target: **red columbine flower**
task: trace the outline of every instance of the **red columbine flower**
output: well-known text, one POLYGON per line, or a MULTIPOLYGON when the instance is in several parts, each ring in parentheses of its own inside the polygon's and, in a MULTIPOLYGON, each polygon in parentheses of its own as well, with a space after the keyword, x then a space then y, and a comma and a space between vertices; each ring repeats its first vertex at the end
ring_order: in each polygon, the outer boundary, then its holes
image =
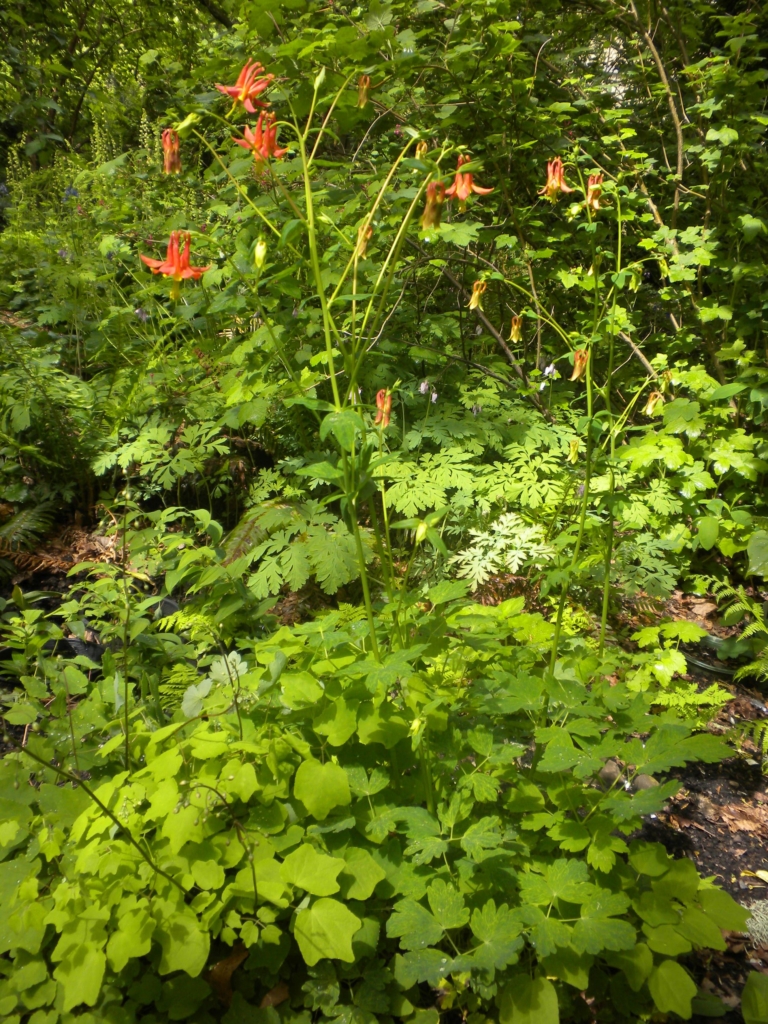
POLYGON ((453 185, 445 191, 446 198, 458 197, 459 203, 459 208, 462 212, 466 205, 466 201, 473 192, 480 195, 490 194, 494 188, 483 188, 474 184, 472 172, 462 172, 461 167, 472 160, 469 154, 458 156, 457 169, 453 185))
POLYGON ((372 237, 373 233, 373 227, 369 224, 367 225, 364 223, 359 226, 358 231, 357 256, 361 259, 365 258, 368 243, 372 237))
POLYGON ((575 381, 582 378, 586 370, 589 358, 589 352, 584 349, 579 349, 574 352, 574 365, 572 374, 570 380, 575 381))
POLYGON ((657 408, 664 405, 664 398, 661 392, 657 391, 653 391, 649 395, 645 406, 643 410, 643 414, 649 417, 653 416, 657 408))
POLYGON ((180 141, 177 133, 174 129, 167 128, 162 133, 162 145, 164 156, 164 161, 163 172, 167 174, 173 173, 178 174, 182 172, 182 168, 180 152, 180 141))
POLYGON ((604 176, 602 173, 589 175, 586 202, 586 206, 590 208, 595 212, 599 211, 600 205, 600 198, 604 176))
POLYGON ((171 295, 172 299, 178 299, 180 294, 180 284, 182 280, 191 279, 197 280, 211 267, 193 267, 189 266, 191 237, 189 232, 172 231, 170 237, 165 260, 157 260, 141 254, 140 259, 151 269, 154 274, 160 274, 173 280, 171 295))
POLYGON ((422 140, 417 143, 415 150, 415 155, 416 159, 423 160, 429 150, 429 146, 427 142, 422 140))
POLYGON ((377 413, 375 419, 375 425, 381 425, 382 429, 389 426, 391 413, 392 399, 392 395, 386 389, 382 389, 377 392, 376 401, 377 413))
POLYGON ((257 169, 272 157, 280 158, 288 152, 288 148, 279 148, 277 144, 277 134, 278 128, 275 122, 275 115, 271 113, 260 113, 254 132, 249 126, 245 126, 243 139, 233 139, 240 147, 252 150, 257 169))
POLYGON ((426 204, 421 220, 422 230, 434 229, 438 229, 440 225, 443 204, 445 199, 446 190, 444 184, 439 181, 432 181, 427 185, 426 194, 426 204))
POLYGON ((369 75, 360 75, 358 82, 358 100, 357 104, 358 108, 362 109, 366 107, 369 101, 369 97, 371 85, 371 80, 369 75))
POLYGON ((564 178, 564 171, 562 161, 559 157, 552 161, 547 163, 547 184, 537 193, 544 196, 553 203, 557 201, 560 192, 567 193, 575 191, 567 185, 564 178))
POLYGON ((523 321, 522 316, 517 315, 513 315, 511 319, 511 325, 509 338, 508 340, 515 342, 520 342, 522 337, 522 325, 523 321))
POLYGON ((256 107, 263 107, 267 105, 257 98, 269 87, 274 78, 272 74, 264 74, 264 67, 258 62, 247 61, 240 73, 235 86, 226 86, 216 82, 216 88, 221 92, 231 97, 235 106, 239 101, 249 113, 256 113, 256 107))
POLYGON ((473 283, 473 291, 468 306, 469 310, 478 309, 482 310, 482 296, 487 288, 487 282, 479 280, 473 283))

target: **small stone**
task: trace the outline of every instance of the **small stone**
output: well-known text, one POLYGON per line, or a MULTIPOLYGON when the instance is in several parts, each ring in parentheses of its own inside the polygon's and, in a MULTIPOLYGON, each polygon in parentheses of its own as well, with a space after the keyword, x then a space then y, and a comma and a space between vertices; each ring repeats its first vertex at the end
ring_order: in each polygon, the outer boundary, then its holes
POLYGON ((622 773, 622 770, 617 761, 610 759, 605 764, 598 774, 599 778, 606 784, 611 785, 616 782, 622 773))
POLYGON ((634 780, 634 790, 646 790, 658 786, 659 784, 657 780, 651 776, 646 774, 639 774, 634 780))

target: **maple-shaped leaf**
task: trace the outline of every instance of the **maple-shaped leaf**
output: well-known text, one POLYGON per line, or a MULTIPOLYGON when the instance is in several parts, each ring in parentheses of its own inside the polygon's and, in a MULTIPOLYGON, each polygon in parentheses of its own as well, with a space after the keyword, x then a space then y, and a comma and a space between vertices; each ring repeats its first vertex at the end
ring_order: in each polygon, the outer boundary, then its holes
POLYGON ((473 935, 479 940, 480 944, 473 950, 472 957, 473 964, 487 971, 502 970, 516 962, 523 943, 520 933, 522 929, 522 923, 513 917, 507 905, 503 904, 497 908, 492 900, 488 900, 482 909, 477 908, 473 911, 470 924, 473 935))
POLYGON ((530 873, 520 876, 520 893, 522 902, 537 905, 551 905, 558 899, 577 904, 583 903, 594 895, 595 887, 588 879, 589 876, 587 866, 583 861, 574 859, 560 859, 547 866, 544 875, 530 873))
POLYGON ((429 888, 427 892, 427 897, 436 921, 445 930, 463 927, 469 920, 469 910, 465 908, 463 896, 451 885, 438 878, 429 888))
POLYGON ((477 859, 482 851, 498 847, 503 840, 499 830, 499 819, 494 816, 487 816, 469 826, 460 840, 460 845, 473 859, 477 859))
POLYGON ((618 915, 624 914, 629 905, 629 898, 623 893, 613 893, 601 891, 581 906, 581 918, 574 926, 572 944, 577 951, 595 954, 605 950, 617 951, 630 949, 634 946, 636 938, 635 929, 626 921, 616 919, 618 915))
POLYGON ((403 949, 410 950, 420 950, 439 942, 443 935, 443 928, 429 911, 414 899, 405 899, 400 901, 395 905, 393 913, 387 921, 386 930, 388 936, 398 938, 403 949))

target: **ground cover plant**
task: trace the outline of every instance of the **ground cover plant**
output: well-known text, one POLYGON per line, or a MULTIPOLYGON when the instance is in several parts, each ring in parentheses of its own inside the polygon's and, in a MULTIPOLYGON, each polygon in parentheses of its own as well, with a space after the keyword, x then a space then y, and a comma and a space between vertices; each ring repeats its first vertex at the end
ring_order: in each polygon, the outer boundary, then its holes
MULTIPOLYGON (((766 673, 763 578, 768 569, 763 308, 766 276, 765 13, 759 6, 384 2, 254 2, 156 5, 6 5, 0 306, 0 528, 4 755, 0 764, 0 1013, 13 1024, 190 1022, 504 1024, 721 1018, 727 1010, 697 974, 694 954, 726 949, 725 932, 745 933, 750 913, 687 858, 674 858, 641 831, 680 789, 670 770, 731 758, 739 738, 706 728, 730 693, 685 677, 708 630, 664 611, 674 590, 714 594, 732 634, 717 654, 759 688, 766 673)), ((752 971, 740 997, 745 1024, 768 1021, 768 973, 752 971)))

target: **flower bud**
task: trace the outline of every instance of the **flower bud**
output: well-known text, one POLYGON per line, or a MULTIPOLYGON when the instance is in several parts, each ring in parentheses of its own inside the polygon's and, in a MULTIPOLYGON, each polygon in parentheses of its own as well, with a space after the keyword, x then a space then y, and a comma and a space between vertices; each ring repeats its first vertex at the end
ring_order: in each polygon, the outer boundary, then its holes
POLYGON ((358 108, 362 109, 366 107, 369 101, 369 97, 371 85, 371 80, 369 75, 360 75, 358 82, 358 100, 357 104, 358 108))
POLYGON ((357 255, 361 259, 365 257, 368 243, 373 234, 373 227, 369 224, 364 223, 358 227, 357 255))
POLYGON ((427 141, 422 140, 417 143, 415 151, 415 155, 416 159, 422 160, 426 155, 428 151, 429 147, 427 141))
POLYGON ((263 238, 259 238, 254 249, 254 264, 257 271, 261 271, 265 265, 267 253, 267 243, 263 238))
POLYGON ((569 452, 566 460, 571 464, 576 464, 578 460, 578 455, 580 446, 580 442, 578 438, 570 439, 569 446, 569 452))
POLYGON ((391 414, 392 396, 386 389, 382 389, 377 392, 376 401, 377 413, 375 419, 375 425, 380 425, 383 429, 389 426, 391 414))

